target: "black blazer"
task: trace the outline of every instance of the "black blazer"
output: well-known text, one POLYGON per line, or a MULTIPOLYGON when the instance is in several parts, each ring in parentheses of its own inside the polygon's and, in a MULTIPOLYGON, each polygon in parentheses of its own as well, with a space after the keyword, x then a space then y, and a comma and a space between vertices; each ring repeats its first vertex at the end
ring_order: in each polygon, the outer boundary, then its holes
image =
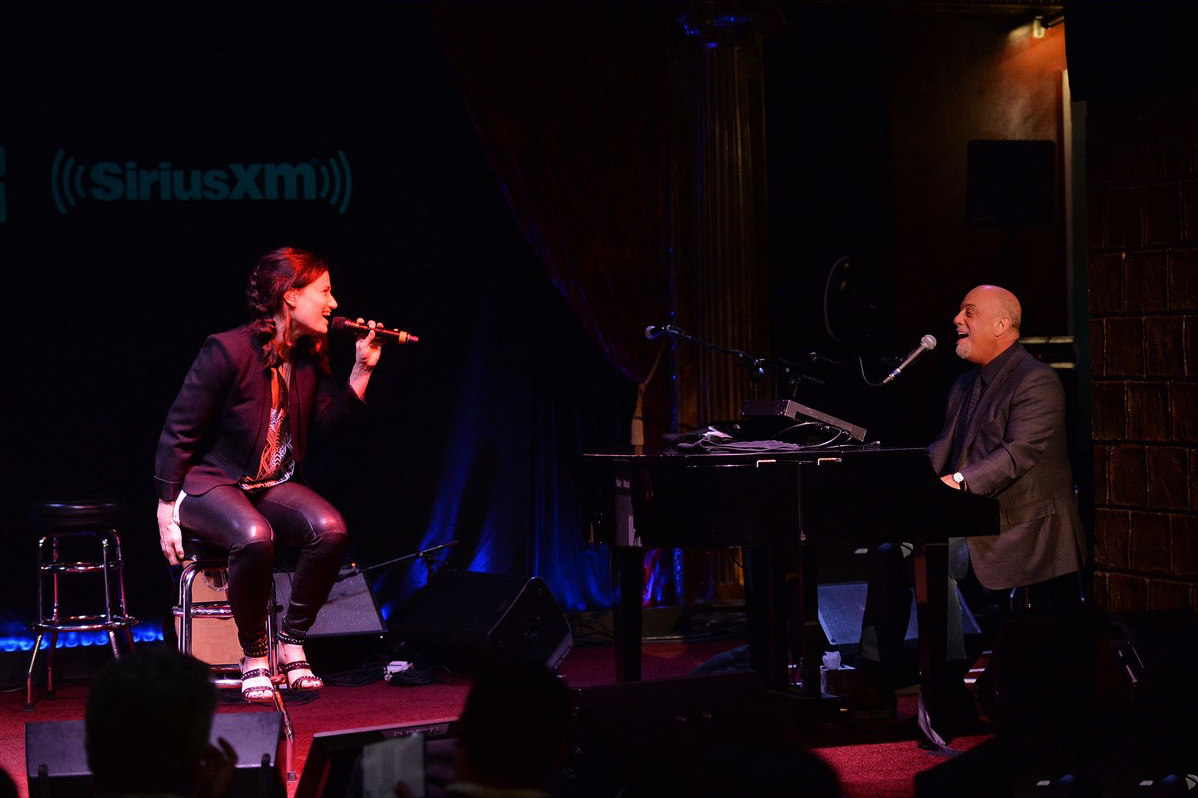
POLYGON ((1064 392, 1058 375, 1016 343, 1017 348, 984 394, 966 429, 957 430, 957 422, 977 369, 966 371, 950 391, 944 428, 929 448, 932 464, 940 475, 960 470, 972 492, 997 497, 1000 511, 1000 535, 967 538, 970 558, 980 582, 989 589, 1002 589, 1031 584, 1078 570, 1085 561, 1087 546, 1075 503, 1071 470, 1067 455, 1064 392), (965 436, 960 463, 948 462, 955 436, 965 436))
MULTIPOLYGON (((156 495, 164 501, 175 501, 181 489, 190 495, 201 495, 220 485, 233 485, 256 468, 265 445, 270 409, 270 377, 262 362, 261 347, 247 326, 209 336, 195 360, 169 412, 158 443, 155 464, 156 495)), ((348 385, 338 388, 323 358, 298 357, 293 361, 289 401, 289 416, 296 469, 294 479, 303 482, 302 466, 311 434, 322 442, 332 436, 365 404, 348 385)))

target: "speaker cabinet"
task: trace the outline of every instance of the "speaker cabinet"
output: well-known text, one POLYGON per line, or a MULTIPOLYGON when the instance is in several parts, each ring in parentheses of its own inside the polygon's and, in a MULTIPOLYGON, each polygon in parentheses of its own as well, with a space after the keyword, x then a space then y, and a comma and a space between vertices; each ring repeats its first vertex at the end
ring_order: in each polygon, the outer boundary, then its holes
MULTIPOLYGON (((818 615, 821 626, 830 644, 834 650, 847 654, 856 654, 859 650, 862 625, 868 586, 866 582, 825 583, 818 586, 818 615)), ((975 617, 958 589, 958 597, 962 612, 961 617, 963 634, 967 639, 980 635, 980 629, 975 617)), ((918 646, 917 616, 914 596, 912 596, 909 622, 905 635, 905 643, 910 649, 918 646)))
POLYGON ((443 569, 424 587, 413 594, 397 627, 404 657, 426 667, 441 665, 457 671, 476 672, 486 667, 514 661, 536 662, 557 670, 573 646, 572 634, 565 615, 544 581, 536 578, 443 569))
MULTIPOLYGON (((335 582, 326 603, 322 606, 315 622, 307 634, 307 639, 384 633, 386 628, 364 575, 344 567, 339 574, 339 581, 335 582)), ((279 572, 274 574, 276 599, 281 607, 286 608, 290 600, 294 576, 294 572, 279 572)))
POLYGON ((1053 224, 1056 190, 1056 155, 1055 142, 1048 140, 974 140, 967 144, 967 218, 973 225, 1011 228, 1045 226, 1053 224))
POLYGON ((25 729, 25 742, 28 795, 32 798, 48 798, 60 796, 86 795, 92 792, 93 778, 87 762, 85 746, 85 729, 83 720, 26 723, 25 729))
MULTIPOLYGON (((219 737, 226 739, 236 751, 238 760, 232 786, 227 798, 281 798, 286 794, 279 751, 282 734, 282 715, 271 711, 219 714, 213 718, 210 740, 214 745, 219 737)), ((85 750, 85 726, 83 720, 26 723, 25 735, 28 798, 68 798, 91 794, 94 785, 85 750)), ((139 752, 130 750, 126 767, 136 768, 139 752)))

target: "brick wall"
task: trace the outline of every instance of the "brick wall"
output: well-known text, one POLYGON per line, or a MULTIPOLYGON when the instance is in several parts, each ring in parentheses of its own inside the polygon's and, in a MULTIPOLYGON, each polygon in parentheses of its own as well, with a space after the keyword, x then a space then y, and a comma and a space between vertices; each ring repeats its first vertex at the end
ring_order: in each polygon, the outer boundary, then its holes
POLYGON ((1098 605, 1115 612, 1186 607, 1198 610, 1198 91, 1187 94, 1123 103, 1091 101, 1087 109, 1087 166, 1089 213, 1089 298, 1093 355, 1093 434, 1095 450, 1095 592, 1098 605))

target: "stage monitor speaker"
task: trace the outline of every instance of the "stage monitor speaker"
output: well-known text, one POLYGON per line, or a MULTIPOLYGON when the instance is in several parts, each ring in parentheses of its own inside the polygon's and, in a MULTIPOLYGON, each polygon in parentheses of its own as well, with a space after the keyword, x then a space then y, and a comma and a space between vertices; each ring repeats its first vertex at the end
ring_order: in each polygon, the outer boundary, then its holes
POLYGON ((573 638, 566 616, 543 580, 509 575, 443 569, 411 597, 397 626, 397 634, 403 643, 402 656, 424 667, 443 666, 459 671, 476 672, 486 667, 514 661, 536 662, 557 670, 573 646, 573 638))
POLYGON ((790 722, 786 702, 771 698, 758 675, 751 670, 678 679, 632 682, 575 689, 575 722, 568 750, 572 752, 565 766, 551 784, 551 792, 588 798, 681 795, 696 798, 775 794, 779 779, 794 777, 803 783, 795 794, 825 795, 819 788, 835 781, 835 773, 801 750, 786 731, 790 722))
MULTIPOLYGON (((833 650, 854 655, 859 651, 861 629, 867 593, 867 582, 824 583, 818 586, 818 610, 819 622, 833 650)), ((974 616, 958 589, 958 596, 962 613, 962 628, 966 639, 980 634, 980 629, 974 616)), ((912 595, 911 615, 904 639, 910 648, 918 645, 918 631, 915 599, 912 595)))
POLYGON ((967 144, 967 177, 966 196, 968 221, 976 225, 1008 228, 1046 226, 1053 223, 1056 189, 1056 155, 1055 142, 1048 140, 973 140, 967 144))
MULTIPOLYGON (((227 798, 280 798, 286 794, 283 779, 284 762, 280 761, 279 750, 282 737, 282 714, 271 711, 224 714, 214 716, 210 739, 214 745, 219 737, 227 740, 236 751, 238 760, 232 786, 227 798)), ((84 720, 28 722, 25 729, 26 766, 29 798, 55 798, 88 795, 93 792, 93 777, 87 762, 84 720)), ((125 767, 136 768, 139 751, 129 751, 125 767)))
MULTIPOLYGON (((364 574, 356 573, 355 569, 343 568, 340 573, 339 581, 335 582, 326 603, 322 606, 315 622, 307 634, 307 639, 383 633, 386 628, 364 574)), ((290 601, 294 572, 276 572, 274 576, 277 601, 284 609, 290 601)))
POLYGON ((295 798, 341 798, 349 794, 351 786, 357 776, 357 764, 364 746, 391 738, 422 734, 425 739, 425 768, 426 786, 434 789, 443 788, 454 780, 456 753, 456 717, 411 724, 368 727, 318 733, 314 734, 295 793, 295 798))

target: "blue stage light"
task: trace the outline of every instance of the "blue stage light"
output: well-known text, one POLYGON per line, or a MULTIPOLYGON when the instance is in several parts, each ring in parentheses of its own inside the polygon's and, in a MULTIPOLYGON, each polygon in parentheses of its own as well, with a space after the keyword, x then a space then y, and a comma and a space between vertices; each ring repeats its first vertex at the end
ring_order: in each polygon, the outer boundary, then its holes
MULTIPOLYGON (((92 646, 109 646, 108 632, 102 630, 91 632, 64 632, 59 634, 57 646, 61 648, 72 648, 92 646)), ((26 634, 14 633, 6 629, 7 634, 0 636, 0 652, 32 651, 36 637, 26 634)), ((134 643, 160 642, 164 640, 164 635, 160 624, 142 623, 132 628, 134 643)), ((42 641, 40 650, 48 649, 51 637, 47 634, 42 641)))

